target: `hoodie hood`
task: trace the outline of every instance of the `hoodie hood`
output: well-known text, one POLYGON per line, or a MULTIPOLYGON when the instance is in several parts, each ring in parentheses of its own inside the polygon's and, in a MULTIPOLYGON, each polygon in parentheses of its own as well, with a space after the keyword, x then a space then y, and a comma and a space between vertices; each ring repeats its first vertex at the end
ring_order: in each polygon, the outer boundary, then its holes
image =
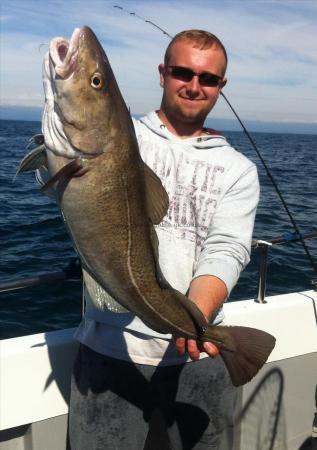
POLYGON ((183 146, 188 146, 192 148, 201 149, 205 150, 211 148, 228 146, 229 145, 225 137, 219 133, 214 130, 210 130, 210 134, 205 135, 197 137, 192 137, 185 139, 181 139, 170 132, 160 119, 158 115, 155 111, 152 111, 145 116, 139 119, 139 121, 152 131, 152 132, 165 139, 175 143, 179 143, 181 142, 183 146))

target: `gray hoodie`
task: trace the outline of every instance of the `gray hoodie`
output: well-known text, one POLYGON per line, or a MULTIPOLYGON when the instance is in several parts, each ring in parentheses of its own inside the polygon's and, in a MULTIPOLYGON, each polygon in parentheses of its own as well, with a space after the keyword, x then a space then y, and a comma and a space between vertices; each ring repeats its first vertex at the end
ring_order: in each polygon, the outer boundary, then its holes
MULTIPOLYGON (((208 134, 200 137, 181 139, 170 133, 154 111, 139 120, 133 120, 142 158, 160 178, 169 196, 169 209, 163 220, 156 228, 159 241, 159 263, 164 276, 173 287, 185 294, 192 279, 201 275, 213 275, 221 279, 226 285, 229 293, 236 283, 241 272, 249 261, 251 243, 255 214, 259 196, 259 186, 256 166, 243 155, 232 148, 223 136, 213 130, 207 130, 208 134)), ((88 330, 95 329, 91 321, 97 322, 106 326, 139 333, 149 337, 168 340, 171 336, 161 334, 149 328, 137 317, 125 310, 86 277, 88 291, 86 295, 87 304, 86 313, 87 323, 83 322, 77 334, 78 339, 98 351, 107 347, 93 344, 97 337, 87 336, 88 330), (90 295, 99 296, 109 307, 109 311, 101 312, 92 305, 90 295)), ((215 325, 223 320, 222 308, 214 319, 215 325)), ((105 355, 110 353, 104 350, 105 355)))

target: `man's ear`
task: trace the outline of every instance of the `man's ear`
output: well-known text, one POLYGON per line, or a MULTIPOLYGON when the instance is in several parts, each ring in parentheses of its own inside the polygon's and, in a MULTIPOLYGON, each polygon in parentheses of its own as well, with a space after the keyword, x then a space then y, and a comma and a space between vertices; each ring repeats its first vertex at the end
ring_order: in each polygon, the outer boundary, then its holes
POLYGON ((224 88, 227 83, 227 79, 225 77, 220 83, 220 91, 223 87, 224 88))
POLYGON ((164 80, 165 82, 164 75, 164 66, 165 68, 164 64, 159 64, 158 68, 160 77, 160 85, 163 89, 164 85, 164 80))

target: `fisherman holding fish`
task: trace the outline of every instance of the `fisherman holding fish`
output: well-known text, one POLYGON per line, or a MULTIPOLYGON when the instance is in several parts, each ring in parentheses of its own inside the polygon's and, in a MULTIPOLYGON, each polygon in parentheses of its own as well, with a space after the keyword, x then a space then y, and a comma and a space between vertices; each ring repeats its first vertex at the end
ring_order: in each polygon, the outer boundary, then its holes
POLYGON ((54 38, 44 64, 43 75, 46 101, 43 116, 44 143, 21 163, 21 171, 39 167, 38 176, 45 189, 53 188, 66 224, 82 262, 84 274, 86 311, 75 336, 80 343, 72 380, 69 422, 69 441, 72 450, 103 449, 222 449, 231 449, 233 445, 233 416, 237 386, 249 381, 263 365, 274 345, 274 338, 263 331, 245 327, 225 327, 222 306, 249 260, 252 234, 259 193, 257 170, 253 163, 231 147, 222 134, 205 127, 205 119, 215 105, 226 82, 227 53, 219 39, 207 31, 191 30, 178 33, 167 47, 164 63, 159 65, 159 76, 163 94, 160 109, 132 122, 117 85, 106 56, 96 37, 87 26, 76 30, 69 42, 62 38, 54 38))
MULTIPOLYGON (((217 324, 223 320, 222 305, 249 259, 252 229, 259 192, 256 168, 250 161, 234 151, 218 132, 204 127, 205 119, 214 106, 226 81, 227 54, 221 42, 209 32, 189 31, 177 35, 167 48, 164 64, 159 65, 160 84, 163 89, 161 108, 134 122, 135 129, 142 158, 160 178, 169 196, 169 210, 156 229, 159 241, 159 263, 164 276, 173 287, 184 293, 197 305, 207 319, 217 324)), ((181 337, 176 339, 156 332, 136 317, 131 319, 115 312, 92 314, 90 307, 87 314, 76 335, 82 344, 75 368, 75 379, 72 392, 70 435, 74 450, 92 448, 129 449, 140 450, 144 447, 149 426, 157 427, 159 435, 149 435, 147 448, 176 449, 232 449, 233 414, 235 393, 221 358, 215 358, 220 351, 214 344, 181 337)))

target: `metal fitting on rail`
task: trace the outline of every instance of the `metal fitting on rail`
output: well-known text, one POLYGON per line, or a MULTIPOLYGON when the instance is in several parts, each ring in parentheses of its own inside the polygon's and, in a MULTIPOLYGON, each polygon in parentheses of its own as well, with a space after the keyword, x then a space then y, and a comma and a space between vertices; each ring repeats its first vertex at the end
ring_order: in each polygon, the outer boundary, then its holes
POLYGON ((253 244, 254 247, 259 249, 261 253, 260 255, 259 278, 257 299, 255 301, 259 303, 266 303, 265 300, 266 279, 267 277, 268 255, 268 250, 272 243, 267 241, 261 240, 256 240, 253 244))

